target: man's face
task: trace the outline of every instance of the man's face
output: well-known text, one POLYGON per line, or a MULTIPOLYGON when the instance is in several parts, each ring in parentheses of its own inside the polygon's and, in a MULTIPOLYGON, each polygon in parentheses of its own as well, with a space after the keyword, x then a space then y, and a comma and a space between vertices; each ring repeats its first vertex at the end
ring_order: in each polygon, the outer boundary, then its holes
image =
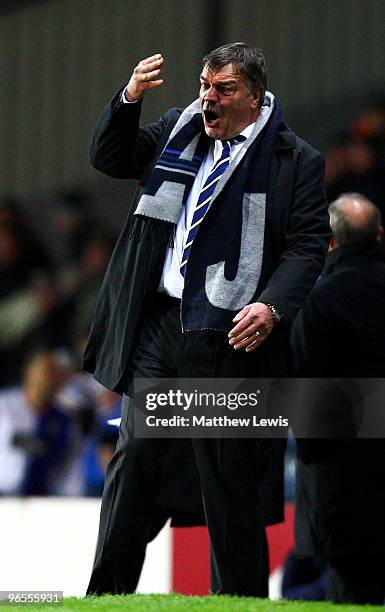
POLYGON ((216 139, 225 140, 236 136, 257 119, 259 112, 259 92, 249 92, 244 76, 239 73, 233 64, 228 64, 215 73, 204 67, 201 75, 200 100, 205 131, 208 136, 216 139))

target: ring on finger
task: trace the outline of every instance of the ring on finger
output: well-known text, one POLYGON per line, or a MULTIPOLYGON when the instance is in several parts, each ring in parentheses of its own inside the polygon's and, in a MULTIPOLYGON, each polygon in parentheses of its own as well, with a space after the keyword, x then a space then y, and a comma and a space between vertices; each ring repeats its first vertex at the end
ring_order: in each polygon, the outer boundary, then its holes
POLYGON ((146 82, 147 80, 147 73, 143 74, 143 81, 146 82))
POLYGON ((255 331, 255 334, 254 334, 256 337, 257 338, 261 336, 263 334, 259 331, 255 331))

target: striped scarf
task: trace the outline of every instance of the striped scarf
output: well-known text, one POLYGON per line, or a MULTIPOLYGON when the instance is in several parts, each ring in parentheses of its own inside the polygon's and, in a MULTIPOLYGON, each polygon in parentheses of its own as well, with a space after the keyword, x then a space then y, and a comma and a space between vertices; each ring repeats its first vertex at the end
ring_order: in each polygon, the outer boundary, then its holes
MULTIPOLYGON (((268 184, 272 157, 278 133, 283 122, 278 101, 269 93, 270 109, 260 115, 250 137, 242 146, 242 150, 220 178, 212 198, 210 208, 201 224, 191 249, 182 299, 182 324, 184 331, 204 329, 229 330, 235 312, 255 299, 258 293, 262 265, 268 184)), ((170 223, 176 226, 182 213, 192 186, 210 145, 210 138, 205 134, 198 99, 184 111, 170 135, 169 139, 150 176, 135 213, 137 217, 170 223)))

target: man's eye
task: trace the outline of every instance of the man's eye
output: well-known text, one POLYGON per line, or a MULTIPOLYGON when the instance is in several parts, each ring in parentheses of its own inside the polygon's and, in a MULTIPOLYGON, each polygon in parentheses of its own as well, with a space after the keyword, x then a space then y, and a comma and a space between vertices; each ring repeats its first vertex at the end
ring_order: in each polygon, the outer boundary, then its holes
POLYGON ((232 91, 233 90, 229 87, 225 87, 227 86, 223 87, 222 88, 223 93, 228 94, 230 94, 232 91))

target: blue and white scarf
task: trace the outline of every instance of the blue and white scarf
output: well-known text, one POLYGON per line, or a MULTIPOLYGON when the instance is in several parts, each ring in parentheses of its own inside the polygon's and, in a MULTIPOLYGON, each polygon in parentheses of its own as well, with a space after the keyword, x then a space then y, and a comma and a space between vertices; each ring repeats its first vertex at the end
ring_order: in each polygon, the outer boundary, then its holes
MULTIPOLYGON (((189 256, 182 299, 182 323, 184 331, 207 329, 228 331, 235 313, 258 297, 263 257, 268 185, 274 146, 283 123, 279 102, 268 92, 267 99, 269 110, 258 117, 251 136, 242 144, 242 149, 223 174, 217 185, 212 198, 210 208, 200 226, 189 256)), ((169 139, 150 176, 135 213, 139 217, 171 223, 175 227, 181 215, 201 164, 207 154, 211 139, 204 132, 198 99, 184 110, 170 135, 169 139)))

